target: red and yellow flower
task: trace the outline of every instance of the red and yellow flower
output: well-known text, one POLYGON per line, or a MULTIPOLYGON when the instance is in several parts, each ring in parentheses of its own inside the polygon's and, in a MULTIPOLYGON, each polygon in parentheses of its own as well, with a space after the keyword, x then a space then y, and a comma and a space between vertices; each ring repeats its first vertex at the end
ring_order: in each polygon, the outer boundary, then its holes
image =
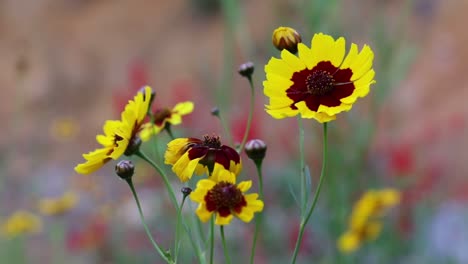
POLYGON ((194 106, 193 102, 187 101, 188 102, 177 103, 173 109, 165 108, 157 110, 153 113, 154 119, 153 124, 149 123, 144 124, 141 132, 140 133, 140 138, 144 141, 148 140, 154 135, 158 134, 162 130, 168 125, 178 125, 182 123, 182 116, 192 113, 194 106))
POLYGON ((315 34, 311 42, 311 49, 302 43, 297 44, 298 52, 297 56, 286 50, 282 50, 280 58, 271 58, 265 67, 266 79, 263 84, 265 94, 269 99, 269 103, 266 107, 266 111, 273 117, 279 119, 299 115, 303 118, 313 118, 322 123, 336 119, 337 114, 351 109, 357 98, 366 96, 369 92, 371 84, 375 83, 374 78, 375 73, 372 67, 374 54, 370 47, 366 45, 359 52, 357 45, 352 43, 349 52, 345 58, 345 40, 342 36, 336 40, 330 36, 321 33, 315 34))
POLYGON ((133 154, 134 148, 138 143, 139 139, 137 136, 140 131, 147 113, 150 103, 152 90, 148 85, 144 89, 144 93, 140 92, 133 98, 135 99, 129 101, 121 115, 121 120, 110 120, 106 121, 103 127, 104 135, 98 135, 96 138, 97 142, 103 146, 82 156, 86 161, 86 162, 79 164, 75 167, 75 171, 80 174, 89 174, 98 170, 111 159, 117 159, 124 154, 129 155, 133 154))
POLYGON ((240 171, 242 167, 240 156, 233 148, 221 144, 219 137, 215 136, 205 136, 203 140, 195 138, 177 138, 168 143, 167 149, 165 153, 165 163, 173 166, 172 169, 175 174, 179 177, 182 182, 188 181, 194 173, 198 175, 205 173, 211 175, 216 167, 215 165, 217 164, 221 165, 223 169, 230 171, 237 175, 240 171))
POLYGON ((220 225, 226 225, 230 223, 234 216, 245 222, 249 222, 254 218, 254 213, 262 211, 264 205, 262 201, 258 199, 258 194, 244 194, 252 187, 252 181, 243 181, 236 185, 236 175, 228 170, 215 170, 211 178, 198 181, 196 189, 190 194, 190 199, 200 204, 195 212, 202 222, 208 221, 214 213, 216 215, 215 224, 220 225))

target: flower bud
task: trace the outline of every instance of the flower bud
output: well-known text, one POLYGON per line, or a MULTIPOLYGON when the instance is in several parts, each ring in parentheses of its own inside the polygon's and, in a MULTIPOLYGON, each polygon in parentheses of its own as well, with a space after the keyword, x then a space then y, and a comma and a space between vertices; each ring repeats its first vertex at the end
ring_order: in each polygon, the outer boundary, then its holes
POLYGON ((241 76, 248 78, 250 78, 254 71, 254 64, 251 62, 247 62, 241 65, 240 66, 238 71, 241 76))
POLYGON ((188 196, 193 190, 189 187, 182 187, 181 189, 182 195, 183 193, 184 198, 188 196))
POLYGON ((220 111, 218 107, 213 107, 210 112, 212 112, 210 113, 214 116, 219 116, 219 113, 220 111))
POLYGON ((139 148, 142 143, 142 140, 137 136, 134 137, 130 140, 128 145, 123 155, 130 156, 134 154, 138 151, 139 151, 139 148))
POLYGON ((263 141, 259 139, 254 139, 248 141, 245 146, 245 151, 248 157, 254 161, 256 162, 258 161, 262 161, 265 156, 267 148, 267 146, 264 141, 263 141))
POLYGON ((297 45, 302 42, 302 40, 300 34, 294 29, 289 27, 280 27, 274 30, 272 38, 273 44, 277 49, 281 51, 285 49, 294 54, 297 53, 298 49, 297 50, 297 45))
POLYGON ((134 173, 134 168, 135 168, 132 162, 128 160, 120 160, 115 167, 115 171, 117 175, 121 178, 125 180, 131 179, 134 173))

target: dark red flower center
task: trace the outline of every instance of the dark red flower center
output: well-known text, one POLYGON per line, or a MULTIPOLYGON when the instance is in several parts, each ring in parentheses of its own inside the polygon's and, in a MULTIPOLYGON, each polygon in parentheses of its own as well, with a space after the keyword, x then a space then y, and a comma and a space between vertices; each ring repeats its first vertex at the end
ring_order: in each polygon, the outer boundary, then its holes
POLYGON ((247 203, 241 191, 237 187, 236 185, 228 182, 219 182, 207 193, 205 197, 206 207, 208 211, 213 212, 218 212, 221 216, 226 217, 230 215, 232 211, 240 213, 243 207, 247 205, 247 203))
POLYGON ((204 139, 202 144, 207 147, 210 148, 217 149, 221 148, 221 144, 220 140, 218 136, 212 136, 206 135, 205 134, 204 139))
POLYGON ((305 81, 308 92, 313 95, 324 95, 331 91, 334 87, 334 81, 333 77, 329 72, 321 70, 317 70, 308 75, 305 81))
POLYGON ((172 116, 172 112, 170 109, 166 108, 162 109, 156 110, 153 116, 154 118, 154 124, 158 126, 159 126, 163 125, 164 121, 172 116))
POLYGON ((313 69, 304 69, 294 73, 290 80, 294 82, 286 91, 287 96, 294 102, 290 105, 290 108, 296 110, 297 108, 296 103, 304 101, 309 109, 313 111, 317 111, 320 105, 331 107, 333 107, 341 105, 341 99, 350 96, 356 88, 351 80, 353 74, 351 69, 340 69, 334 66, 328 61, 321 61, 313 69))

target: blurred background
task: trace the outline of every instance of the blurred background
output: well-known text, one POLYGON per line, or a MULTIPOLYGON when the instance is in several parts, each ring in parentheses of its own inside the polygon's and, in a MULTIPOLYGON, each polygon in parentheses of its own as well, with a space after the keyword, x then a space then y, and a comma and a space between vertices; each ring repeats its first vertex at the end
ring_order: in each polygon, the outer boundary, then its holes
MULTIPOLYGON (((345 37, 348 43, 369 44, 375 52, 376 82, 369 96, 359 101, 351 112, 341 115, 330 126, 330 158, 329 175, 301 249, 300 263, 377 263, 468 263, 468 228, 466 224, 468 191, 467 136, 468 108, 464 102, 468 95, 468 75, 463 72, 468 66, 468 37, 464 23, 468 2, 455 0, 364 0, 358 1, 324 0, 267 1, 163 0, 38 0, 32 1, 0 0, 0 122, 5 125, 0 137, 0 225, 4 226, 15 212, 25 210, 39 217, 36 228, 20 234, 8 234, 3 227, 0 239, 0 263, 160 263, 142 229, 134 202, 126 184, 113 174, 113 162, 90 176, 77 175, 72 168, 83 161, 81 155, 97 147, 95 136, 100 133, 105 119, 118 119, 125 104, 146 83, 157 92, 154 106, 169 107, 187 99, 196 103, 194 112, 184 118, 183 125, 172 129, 179 136, 201 137, 205 134, 218 133, 225 139, 221 125, 209 112, 212 107, 219 107, 236 143, 242 139, 248 113, 249 83, 237 73, 238 65, 251 60, 256 66, 254 77, 256 100, 253 126, 248 138, 262 138, 268 145, 267 157, 264 163, 266 220, 255 263, 288 263, 298 231, 299 213, 291 194, 299 182, 298 156, 298 131, 296 119, 274 120, 263 111, 267 98, 262 94, 263 68, 271 57, 280 55, 271 44, 271 33, 277 26, 291 26, 298 30, 307 46, 316 31, 345 37), (356 199, 368 188, 396 187, 402 191, 402 203, 389 215, 382 236, 349 256, 336 250, 336 239, 345 231, 347 218, 356 199), (41 211, 38 206, 43 199, 60 197, 65 193, 73 193, 69 206, 49 213, 41 211)), ((172 222, 175 215, 158 175, 143 163, 137 163, 136 184, 152 233, 168 248, 172 242, 172 222)), ((306 157, 315 184, 320 169, 321 127, 314 120, 306 121, 306 157)), ((238 223, 227 229, 228 240, 240 263, 248 257, 253 225, 238 223)), ((162 133, 158 138, 158 150, 152 153, 159 162, 169 137, 162 133)), ((256 180, 253 163, 244 156, 244 177, 256 180)), ((184 263, 194 263, 188 245, 183 254, 184 263)), ((221 247, 217 258, 222 261, 221 247)), ((180 186, 173 177, 176 190, 180 186)), ((194 214, 187 208, 187 215, 194 214)))

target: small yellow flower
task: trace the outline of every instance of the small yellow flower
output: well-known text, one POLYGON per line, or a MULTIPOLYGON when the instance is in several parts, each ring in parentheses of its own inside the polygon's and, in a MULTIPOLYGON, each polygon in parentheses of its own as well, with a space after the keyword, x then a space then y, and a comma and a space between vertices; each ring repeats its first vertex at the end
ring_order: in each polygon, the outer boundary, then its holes
POLYGON ((148 123, 144 124, 141 132, 140 133, 140 138, 144 141, 148 140, 154 135, 158 134, 162 130, 168 125, 177 125, 181 124, 182 120, 182 116, 192 113, 194 106, 193 102, 188 101, 186 102, 178 103, 172 110, 167 108, 160 109, 156 111, 153 115, 154 115, 154 124, 148 123))
POLYGON ((359 229, 353 229, 349 230, 340 237, 337 244, 339 250, 344 253, 351 253, 355 251, 360 247, 363 242, 373 240, 380 234, 382 227, 382 223, 377 221, 374 221, 367 223, 359 229))
POLYGON ((209 175, 213 174, 214 169, 217 168, 217 164, 222 166, 225 170, 229 170, 237 175, 240 171, 242 167, 240 156, 235 150, 228 146, 221 144, 218 136, 205 136, 203 140, 195 138, 177 138, 168 143, 166 152, 165 153, 165 163, 173 166, 172 169, 175 174, 179 177, 182 182, 188 181, 194 173, 198 175, 205 173, 209 175))
POLYGON ((345 39, 341 37, 335 41, 331 36, 320 33, 313 36, 310 48, 302 43, 298 43, 298 52, 297 56, 286 50, 281 51, 281 58, 271 58, 265 67, 266 79, 263 83, 265 96, 269 97, 269 103, 266 107, 266 111, 274 118, 280 119, 299 115, 303 118, 313 118, 322 123, 336 119, 336 115, 344 111, 349 111, 358 98, 366 96, 369 92, 371 84, 375 83, 374 78, 375 73, 372 67, 374 54, 370 47, 365 45, 359 53, 357 45, 353 43, 347 56, 345 58, 345 39))
POLYGON ((301 36, 300 35, 295 29, 288 27, 280 27, 276 29, 275 29, 272 36, 272 40, 273 44, 277 49, 281 51, 285 49, 294 54, 297 52, 297 48, 298 44, 302 42, 301 36))
POLYGON ((198 181, 196 189, 190 195, 191 200, 200 204, 195 212, 202 222, 208 221, 214 213, 216 216, 215 225, 228 225, 235 216, 245 222, 250 222, 253 218, 255 212, 261 212, 264 205, 262 201, 258 199, 258 194, 243 194, 251 188, 252 181, 243 181, 236 185, 236 175, 228 170, 219 169, 215 171, 211 178, 198 181))
POLYGON ((78 195, 74 192, 68 191, 63 194, 63 197, 53 198, 45 198, 40 200, 38 206, 41 213, 45 215, 59 215, 63 214, 67 212, 76 206, 78 202, 78 195))
POLYGON ((82 155, 86 162, 79 164, 75 167, 75 171, 80 174, 89 174, 98 170, 106 163, 112 159, 116 160, 124 154, 129 155, 133 154, 134 148, 139 139, 137 136, 140 131, 147 113, 151 99, 151 88, 147 85, 144 89, 144 94, 140 92, 133 98, 135 99, 129 101, 121 115, 121 120, 110 120, 106 121, 103 127, 104 135, 98 135, 96 138, 97 142, 102 145, 102 147, 93 151, 82 155))
POLYGON ((2 232, 6 237, 11 238, 24 234, 33 233, 37 233, 41 231, 42 227, 42 222, 40 218, 33 214, 27 211, 19 210, 13 214, 2 224, 1 229, 2 232))

